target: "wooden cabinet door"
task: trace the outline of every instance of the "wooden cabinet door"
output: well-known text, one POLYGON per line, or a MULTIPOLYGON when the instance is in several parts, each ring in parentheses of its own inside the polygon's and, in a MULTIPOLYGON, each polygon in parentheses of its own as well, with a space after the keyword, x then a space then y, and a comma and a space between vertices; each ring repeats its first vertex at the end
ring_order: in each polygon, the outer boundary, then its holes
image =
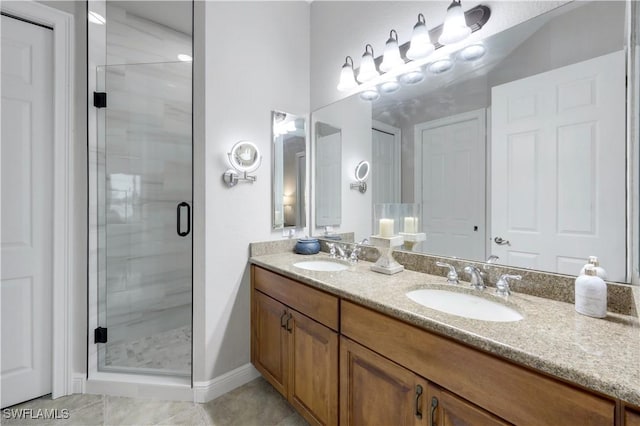
POLYGON ((286 321, 289 314, 285 305, 257 291, 254 291, 252 325, 252 362, 256 368, 283 396, 287 397, 288 363, 288 333, 286 329, 286 321))
POLYGON ((345 426, 384 425, 394 425, 398 426, 413 425, 426 425, 427 417, 425 411, 425 399, 427 388, 426 381, 408 370, 348 339, 341 337, 340 344, 340 424, 345 426))
POLYGON ((625 410, 624 419, 625 417, 624 425, 627 426, 640 426, 640 412, 635 411, 628 408, 625 410))
POLYGON ((478 407, 435 385, 429 384, 427 401, 428 409, 427 416, 431 417, 431 421, 428 426, 506 426, 508 423, 478 407))
POLYGON ((310 424, 325 425, 336 425, 338 421, 338 355, 339 342, 337 333, 315 321, 295 311, 291 311, 294 319, 289 324, 289 388, 288 398, 290 402, 306 419, 310 424))

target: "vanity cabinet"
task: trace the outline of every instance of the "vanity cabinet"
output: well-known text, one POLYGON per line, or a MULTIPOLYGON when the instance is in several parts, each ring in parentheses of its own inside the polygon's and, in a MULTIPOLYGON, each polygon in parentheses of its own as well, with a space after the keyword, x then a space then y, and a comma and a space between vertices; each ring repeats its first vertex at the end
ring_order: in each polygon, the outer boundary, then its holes
POLYGON ((640 426, 640 411, 636 411, 629 408, 626 408, 624 414, 624 425, 627 426, 640 426))
POLYGON ((274 387, 313 425, 338 424, 338 328, 339 300, 335 297, 256 266, 252 266, 252 313, 251 358, 253 364, 274 387))
MULTIPOLYGON (((555 425, 562 424, 597 425, 614 425, 616 402, 491 355, 353 303, 344 300, 341 305, 341 334, 430 382, 430 393, 438 397, 440 410, 437 414, 437 424, 456 424, 455 418, 475 415, 473 411, 485 420, 465 424, 503 424, 502 421, 522 425, 555 425), (437 384, 439 390, 432 390, 432 384, 437 384)), ((350 364, 343 356, 342 379, 351 379, 344 376, 344 368, 350 364)), ((341 407, 341 412, 348 417, 352 407, 341 407)), ((342 391, 358 385, 354 383, 341 386, 342 391)), ((423 401, 421 405, 424 418, 425 408, 429 401, 423 401)), ((386 408, 394 410, 390 402, 386 408)))
POLYGON ((405 368, 342 336, 340 347, 340 368, 342 373, 340 385, 340 424, 346 426, 371 425, 410 425, 439 426, 469 425, 504 426, 508 423, 429 382, 424 378, 405 368))

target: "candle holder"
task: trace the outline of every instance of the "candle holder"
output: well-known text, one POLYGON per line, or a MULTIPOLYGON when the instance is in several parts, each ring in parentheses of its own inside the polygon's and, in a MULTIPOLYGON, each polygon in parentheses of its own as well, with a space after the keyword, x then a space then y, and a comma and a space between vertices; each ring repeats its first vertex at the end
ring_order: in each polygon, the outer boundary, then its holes
POLYGON ((404 271, 404 266, 398 263, 393 257, 392 253, 394 248, 402 246, 404 242, 404 238, 402 236, 398 235, 390 237, 385 237, 378 235, 370 237, 371 242, 378 250, 381 254, 377 261, 370 269, 376 272, 383 273, 389 275, 404 271))
POLYGON ((401 232, 398 234, 404 238, 404 247, 409 251, 413 251, 416 244, 426 240, 426 234, 422 232, 414 233, 401 232))

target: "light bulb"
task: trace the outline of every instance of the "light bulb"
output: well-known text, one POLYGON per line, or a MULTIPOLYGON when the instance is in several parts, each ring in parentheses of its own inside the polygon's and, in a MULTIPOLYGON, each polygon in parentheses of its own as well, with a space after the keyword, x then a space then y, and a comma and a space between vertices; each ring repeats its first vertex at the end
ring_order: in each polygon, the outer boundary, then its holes
POLYGON ((371 45, 367 44, 365 48, 365 53, 363 54, 359 72, 357 78, 359 82, 363 83, 373 79, 380 75, 376 68, 375 61, 373 55, 373 49, 371 45))
POLYGON ((429 32, 425 24, 425 19, 421 12, 418 16, 418 21, 414 26, 409 48, 406 54, 407 58, 411 60, 416 60, 424 58, 434 52, 435 48, 431 42, 429 32))
POLYGON ((404 65, 404 61, 401 57, 398 45, 398 38, 397 33, 394 29, 390 31, 390 36, 386 43, 382 62, 380 65, 380 71, 387 72, 397 67, 404 65))
POLYGON ((461 6, 460 0, 453 0, 450 6, 448 7, 446 17, 443 26, 442 33, 437 41, 443 45, 453 44, 461 41, 468 37, 471 33, 471 29, 467 25, 465 16, 461 6))

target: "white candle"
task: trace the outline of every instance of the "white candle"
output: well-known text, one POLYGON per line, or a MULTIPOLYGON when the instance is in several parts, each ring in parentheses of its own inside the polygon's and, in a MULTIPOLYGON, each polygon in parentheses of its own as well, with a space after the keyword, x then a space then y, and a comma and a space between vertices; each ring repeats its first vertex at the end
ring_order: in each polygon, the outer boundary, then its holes
POLYGON ((394 220, 392 219, 384 219, 384 218, 379 220, 379 233, 381 237, 392 237, 394 234, 394 220))
POLYGON ((404 220, 404 232, 407 233, 414 233, 418 232, 418 218, 416 217, 405 217, 404 220))

